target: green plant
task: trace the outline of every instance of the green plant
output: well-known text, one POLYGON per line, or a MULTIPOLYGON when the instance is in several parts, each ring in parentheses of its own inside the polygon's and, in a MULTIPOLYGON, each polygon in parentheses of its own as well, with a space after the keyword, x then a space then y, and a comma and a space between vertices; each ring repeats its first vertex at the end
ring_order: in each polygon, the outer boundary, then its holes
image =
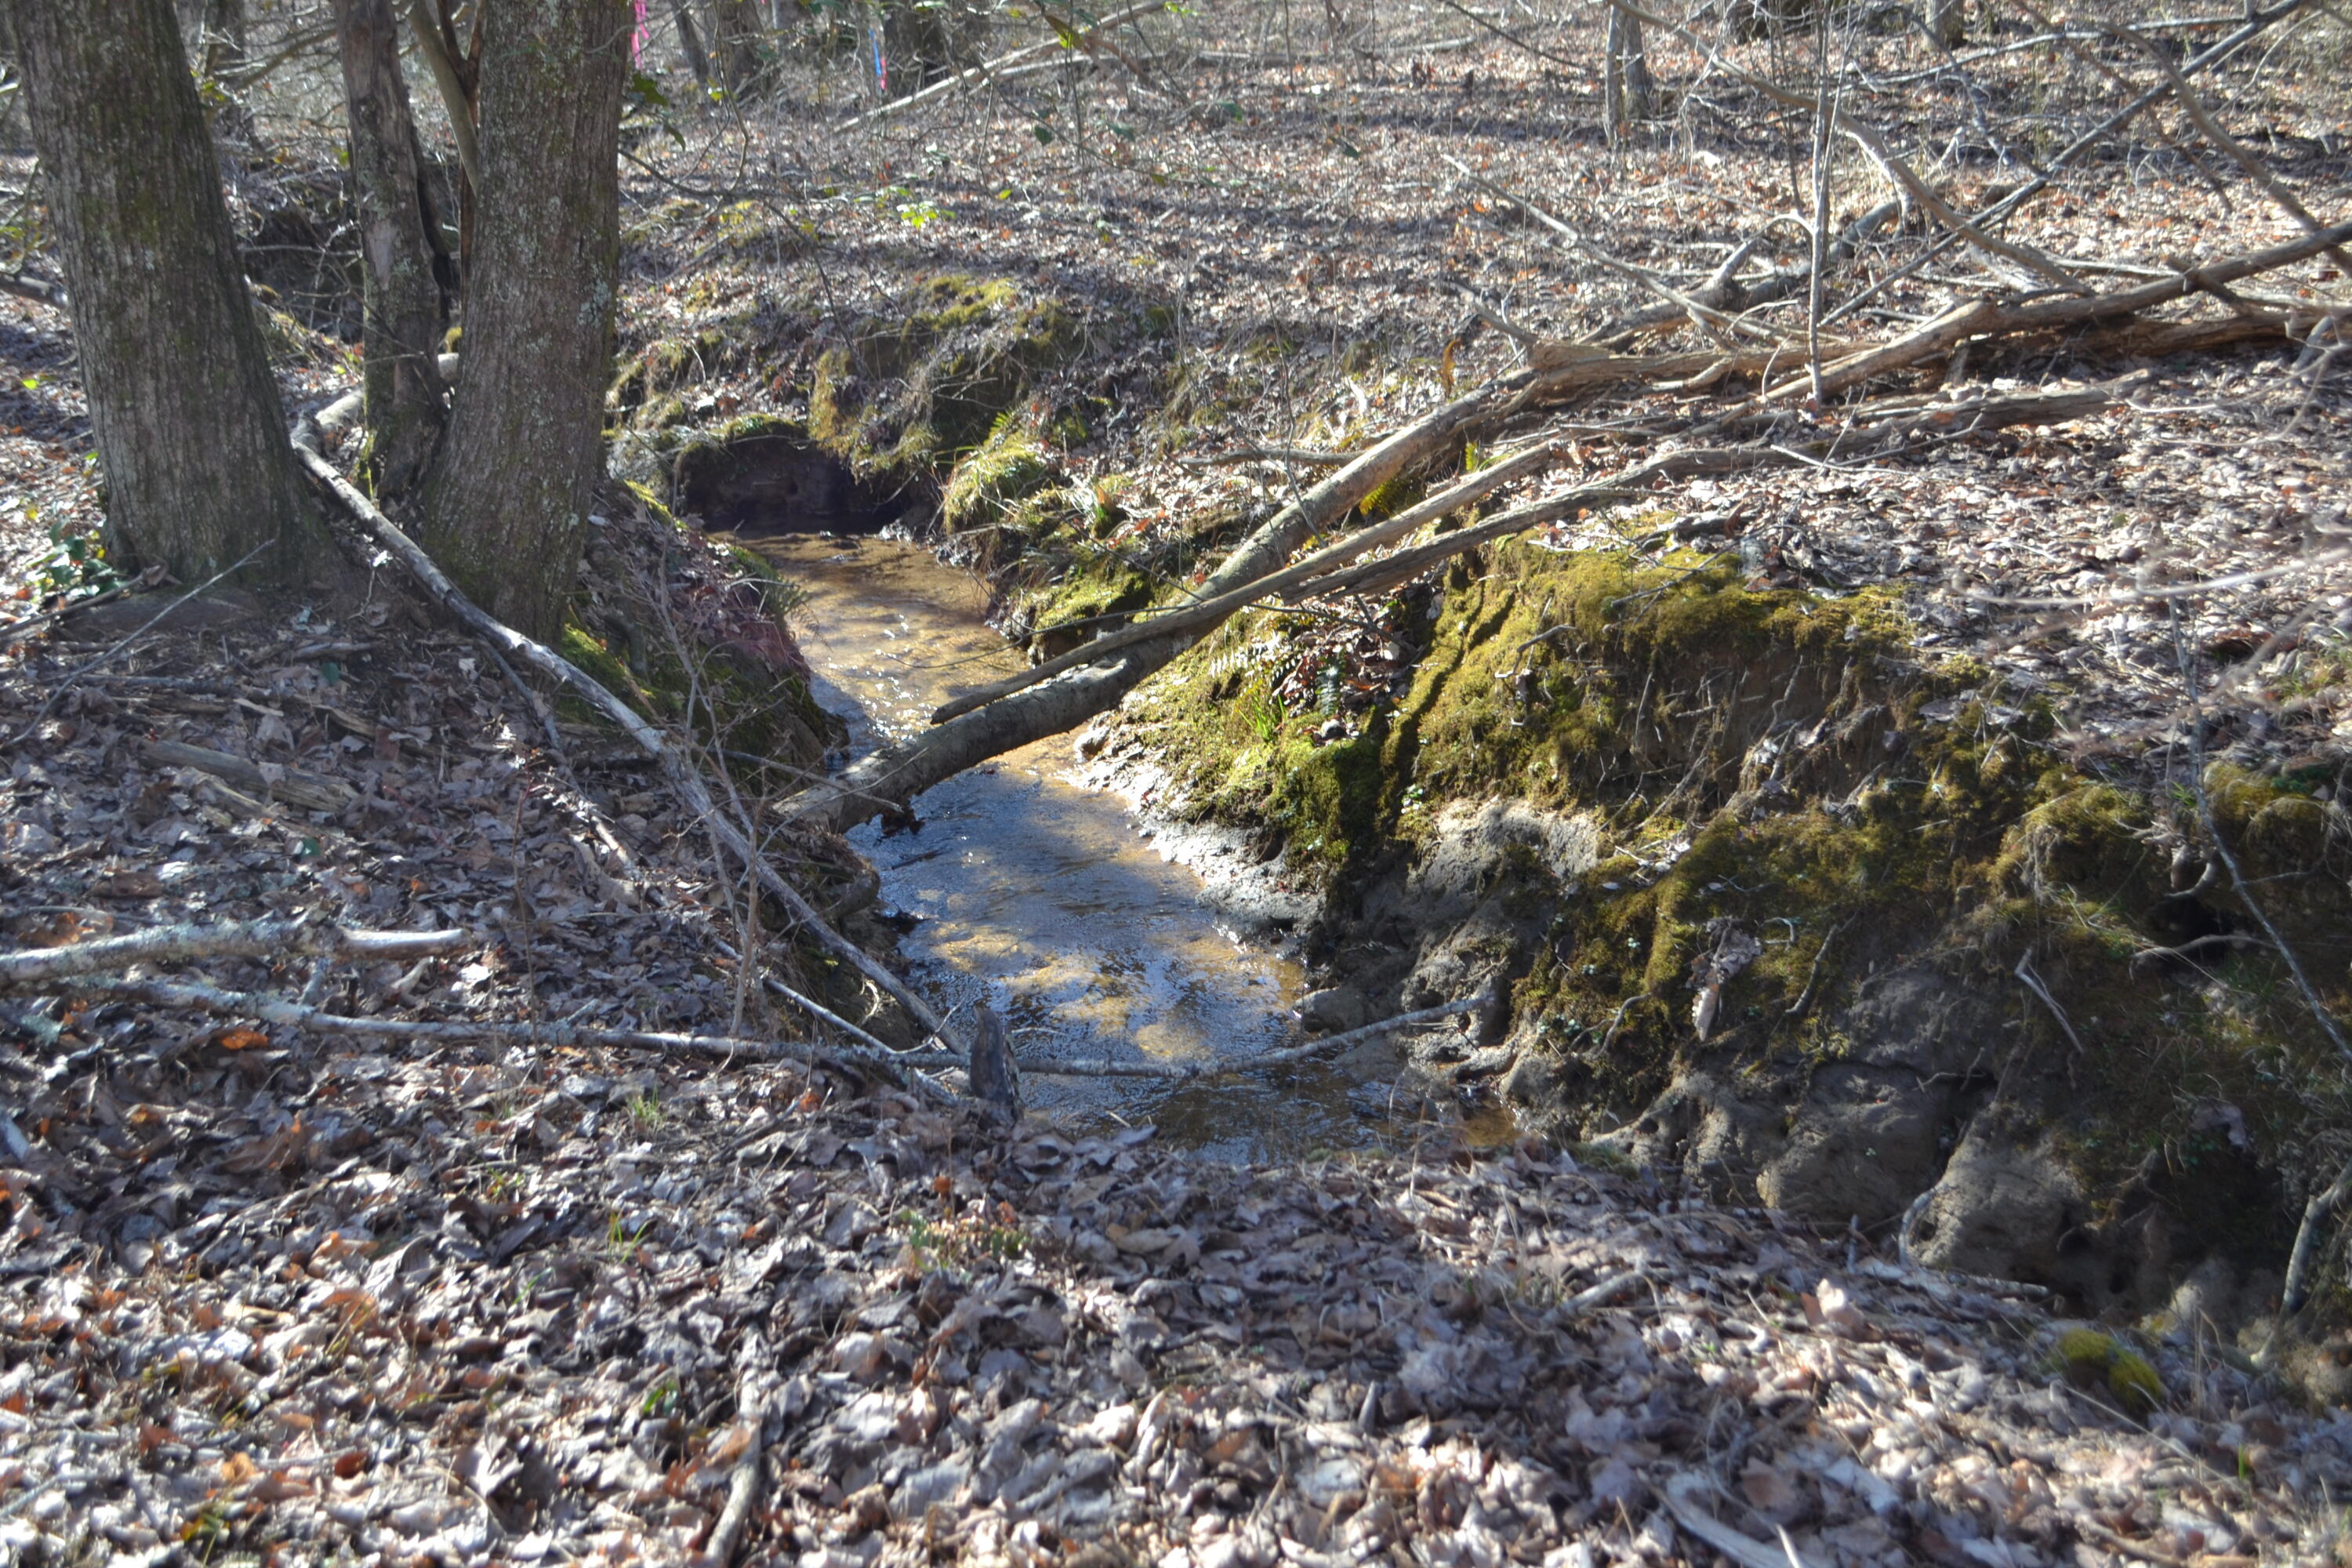
POLYGON ((40 595, 61 595, 72 599, 110 591, 121 586, 123 580, 108 559, 105 543, 97 534, 85 532, 68 533, 61 526, 52 525, 47 531, 49 550, 34 562, 33 574, 36 590, 40 595))
POLYGON ((656 1090, 648 1089, 631 1095, 625 1102, 625 1108, 640 1127, 649 1131, 659 1128, 666 1121, 666 1113, 661 1107, 656 1090))

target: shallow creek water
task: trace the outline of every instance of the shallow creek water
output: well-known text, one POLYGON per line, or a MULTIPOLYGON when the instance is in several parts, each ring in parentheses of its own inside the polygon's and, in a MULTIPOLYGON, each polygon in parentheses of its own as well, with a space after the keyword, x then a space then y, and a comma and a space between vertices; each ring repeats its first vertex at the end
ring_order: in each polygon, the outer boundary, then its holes
MULTIPOLYGON (((884 906, 920 918, 901 945, 920 984, 949 1006, 985 1000, 1007 1019, 1017 1057, 1129 1055, 1174 1061, 1246 1058, 1298 1038, 1289 1016, 1305 978, 1298 963, 1274 948, 1240 941, 1202 901, 1200 879, 1156 853, 1116 796, 1075 784, 1069 739, 1057 736, 952 778, 915 803, 920 826, 887 832, 869 822, 849 837, 880 872, 884 906)), ((848 720, 853 752, 921 730, 940 700, 1024 668, 1021 657, 982 622, 986 595, 976 582, 917 546, 874 537, 791 534, 741 539, 811 595, 796 629, 823 705, 848 720)), ((1311 1064, 1176 1088, 1147 1081, 1027 1078, 1028 1103, 1047 1116, 1157 1121, 1163 1134, 1248 1158, 1291 1156, 1368 1141, 1387 1122, 1394 1057, 1377 1050, 1336 1066, 1311 1064)))

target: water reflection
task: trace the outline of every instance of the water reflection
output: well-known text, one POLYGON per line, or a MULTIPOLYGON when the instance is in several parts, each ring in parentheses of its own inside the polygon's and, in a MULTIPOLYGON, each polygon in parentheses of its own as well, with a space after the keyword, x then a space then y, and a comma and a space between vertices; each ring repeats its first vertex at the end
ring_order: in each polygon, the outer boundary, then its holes
MULTIPOLYGON (((926 987, 951 1005, 984 998, 1007 1018, 1018 1056, 1140 1054, 1173 1062, 1250 1056, 1294 1038, 1285 1015, 1299 995, 1304 973, 1289 956, 1236 941, 1201 902, 1199 879, 1143 843, 1117 799, 1069 784, 1067 738, 1044 741, 950 780, 919 798, 920 827, 887 832, 870 823, 849 836, 880 872, 885 904, 922 918, 901 945, 926 987)), ((969 575, 942 565, 920 547, 877 538, 784 535, 745 541, 811 594, 801 643, 818 672, 819 701, 849 721, 854 752, 922 728, 940 701, 1022 668, 1021 658, 982 623, 985 594, 969 575)), ((1129 1080, 1029 1078, 1028 1101, 1046 1115, 1157 1121, 1166 1135, 1254 1158, 1364 1143, 1389 1111, 1398 1058, 1379 1047, 1347 1060, 1179 1089, 1129 1080)))

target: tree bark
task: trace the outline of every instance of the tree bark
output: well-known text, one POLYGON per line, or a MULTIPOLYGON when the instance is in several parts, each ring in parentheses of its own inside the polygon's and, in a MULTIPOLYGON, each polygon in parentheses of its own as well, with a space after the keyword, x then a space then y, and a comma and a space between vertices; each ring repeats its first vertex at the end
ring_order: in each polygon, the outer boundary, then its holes
POLYGON ((688 64, 698 85, 707 89, 711 78, 710 65, 688 6, 683 0, 677 0, 673 7, 681 47, 688 64))
POLYGON ((1964 5, 1961 0, 1928 0, 1927 23, 1929 29, 1946 48, 1955 47, 1963 42, 1965 35, 1964 5))
POLYGON ((404 495, 420 479, 437 445, 446 415, 437 356, 446 320, 434 267, 433 220, 421 175, 415 128, 399 58, 399 32, 391 0, 337 0, 336 11, 350 132, 351 166, 360 215, 364 285, 362 334, 365 416, 370 437, 365 466, 379 495, 404 495))
POLYGON ((294 578, 327 542, 286 442, 284 416, 222 197, 219 169, 172 5, 154 0, 0 0, 25 72, 33 132, 53 207, 105 490, 109 543, 122 565, 160 563, 183 580, 199 581, 275 539, 255 569, 282 581, 294 578))
POLYGON ((1654 81, 1647 63, 1641 21, 1621 10, 1612 9, 1609 19, 1604 62, 1604 127, 1612 138, 1622 133, 1633 121, 1648 118, 1654 110, 1654 81))
POLYGON ((447 434, 425 488, 425 546, 467 595, 499 619, 545 641, 557 638, 576 572, 591 492, 602 471, 601 423, 616 286, 618 124, 633 16, 625 0, 543 0, 537 6, 495 5, 485 34, 479 89, 483 185, 465 310, 464 363, 447 434))
POLYGON ((760 24, 750 0, 708 0, 713 32, 712 44, 723 88, 731 97, 756 93, 761 64, 759 47, 760 24))

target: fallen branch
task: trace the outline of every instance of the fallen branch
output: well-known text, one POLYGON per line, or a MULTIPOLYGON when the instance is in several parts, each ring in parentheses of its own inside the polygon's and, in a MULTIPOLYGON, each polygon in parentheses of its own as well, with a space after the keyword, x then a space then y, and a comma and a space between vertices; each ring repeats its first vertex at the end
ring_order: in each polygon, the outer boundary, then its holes
POLYGON ((19 745, 37 731, 80 680, 113 660, 190 600, 205 592, 276 546, 278 540, 274 535, 232 563, 174 598, 170 604, 103 652, 69 671, 54 685, 42 707, 26 725, 5 742, 9 747, 19 745))
POLYGON ((353 787, 331 777, 288 769, 278 770, 275 779, 247 759, 215 750, 176 742, 156 742, 142 746, 141 758, 152 765, 187 767, 208 773, 245 794, 265 801, 272 797, 300 809, 334 814, 345 809, 359 795, 353 787))
MULTIPOLYGON (((840 828, 873 814, 872 795, 906 801, 980 761, 1074 728, 1108 708, 1198 639, 1190 632, 1158 627, 1150 639, 1124 647, 1105 661, 1067 669, 1031 689, 964 712, 903 743, 879 748, 824 785, 814 786, 785 804, 788 816, 840 828)), ((1203 599, 1216 599, 1274 572, 1306 541, 1333 524, 1378 487, 1511 408, 1530 390, 1548 384, 1548 379, 1530 370, 1517 372, 1443 405, 1365 451, 1286 506, 1234 550, 1202 586, 1203 599)))
POLYGON ((1175 459, 1180 466, 1200 468, 1233 466, 1253 462, 1279 462, 1324 467, 1337 467, 1351 461, 1359 454, 1250 445, 1213 454, 1181 457, 1175 459))
POLYGON ((1375 1024, 1242 1059, 1184 1064, 1112 1060, 1106 1058, 1023 1060, 1018 1064, 1022 1072, 1055 1076, 1147 1079, 1169 1082, 1188 1082, 1279 1066, 1337 1051, 1345 1050, 1404 1028, 1472 1011, 1484 1004, 1485 997, 1474 997, 1397 1016, 1375 1024))
POLYGON ((467 598, 415 542, 395 527, 321 455, 297 441, 295 455, 381 545, 399 558, 431 598, 487 642, 577 691, 658 763, 670 785, 719 846, 755 876, 763 890, 774 897, 823 947, 845 961, 900 1004, 927 1031, 951 1046, 956 1044, 931 1006, 864 950, 836 932, 721 813, 698 773, 656 730, 613 693, 553 650, 497 620, 467 598))
POLYGON ((69 310, 68 296, 62 285, 22 272, 9 273, 0 272, 0 291, 35 301, 60 310, 69 310))
POLYGON ((159 564, 146 568, 138 578, 96 595, 65 604, 54 609, 24 616, 0 626, 0 646, 11 642, 42 626, 135 593, 144 593, 161 584, 165 575, 164 569, 159 564))
MULTIPOLYGON (((2289 266, 2352 241, 2352 224, 2345 224, 2260 251, 2218 260, 2130 288, 2073 298, 2008 304, 1988 295, 1963 301, 1901 336, 1823 366, 1821 383, 1825 395, 1832 395, 1860 383, 1950 352, 1965 341, 2073 328, 2116 321, 2194 293, 2218 291, 2237 279, 2289 266)), ((1811 391, 1811 378, 1800 374, 1768 387, 1704 427, 1716 433, 1769 410, 1796 393, 1811 391)))
POLYGON ((210 924, 175 924, 55 948, 21 950, 0 954, 0 991, 33 989, 77 975, 125 969, 134 964, 205 958, 305 956, 368 962, 411 959, 456 952, 473 944, 477 939, 464 929, 432 931, 382 931, 353 930, 321 921, 296 920, 210 924))
MULTIPOLYGON (((2142 47, 2166 74, 2174 99, 2207 140, 2234 161, 2274 202, 2309 234, 2321 233, 2324 226, 2268 168, 2219 123, 2194 91, 2162 44, 2131 28, 2109 25, 2102 30, 2142 47)), ((2347 274, 2352 274, 2352 258, 2340 247, 2331 247, 2327 253, 2347 274)))
POLYGON ((338 1015, 272 994, 235 992, 199 983, 79 975, 53 983, 61 990, 161 1007, 253 1019, 270 1025, 320 1034, 425 1041, 486 1041, 562 1048, 631 1048, 764 1061, 812 1062, 856 1071, 878 1072, 892 1081, 923 1086, 941 1099, 947 1092, 917 1075, 903 1072, 904 1064, 886 1054, 794 1041, 765 1041, 731 1037, 587 1026, 567 1023, 517 1020, 408 1020, 338 1015))
POLYGON ((762 1369, 744 1372, 738 1384, 737 1419, 747 1434, 745 1448, 736 1460, 730 1478, 726 1501, 698 1560, 711 1568, 730 1568, 758 1494, 760 1473, 765 1449, 766 1386, 774 1375, 762 1369))
POLYGON ((1003 72, 1007 68, 1055 48, 1071 48, 1107 28, 1166 8, 1166 0, 1148 0, 1080 29, 1061 30, 1067 25, 1057 24, 1056 37, 1016 49, 992 61, 986 61, 943 79, 914 92, 840 121, 835 129, 844 131, 888 117, 961 86, 982 82, 1003 72))
MULTIPOLYGON (((1973 221, 1981 226, 1999 222, 2048 188, 2057 174, 2170 91, 2168 84, 2149 89, 2087 130, 2044 163, 2032 180, 1973 215, 1973 221)), ((2249 15, 2238 28, 2180 65, 2183 77, 2193 76, 2228 57, 2267 28, 2312 4, 2315 0, 2282 0, 2281 5, 2249 15)), ((1948 234, 1907 262, 1888 271, 1822 318, 1824 326, 1853 312, 1871 299, 1916 272, 1959 238, 1948 234)))
POLYGON ((1541 443, 1482 468, 1447 489, 1295 563, 1219 595, 1200 600, 1097 638, 1021 673, 955 699, 934 710, 933 721, 938 724, 1079 666, 1097 662, 1112 652, 1156 638, 1215 626, 1254 601, 1286 592, 1292 586, 1465 507, 1496 489, 1544 469, 1559 459, 1562 449, 1555 443, 1541 443))

